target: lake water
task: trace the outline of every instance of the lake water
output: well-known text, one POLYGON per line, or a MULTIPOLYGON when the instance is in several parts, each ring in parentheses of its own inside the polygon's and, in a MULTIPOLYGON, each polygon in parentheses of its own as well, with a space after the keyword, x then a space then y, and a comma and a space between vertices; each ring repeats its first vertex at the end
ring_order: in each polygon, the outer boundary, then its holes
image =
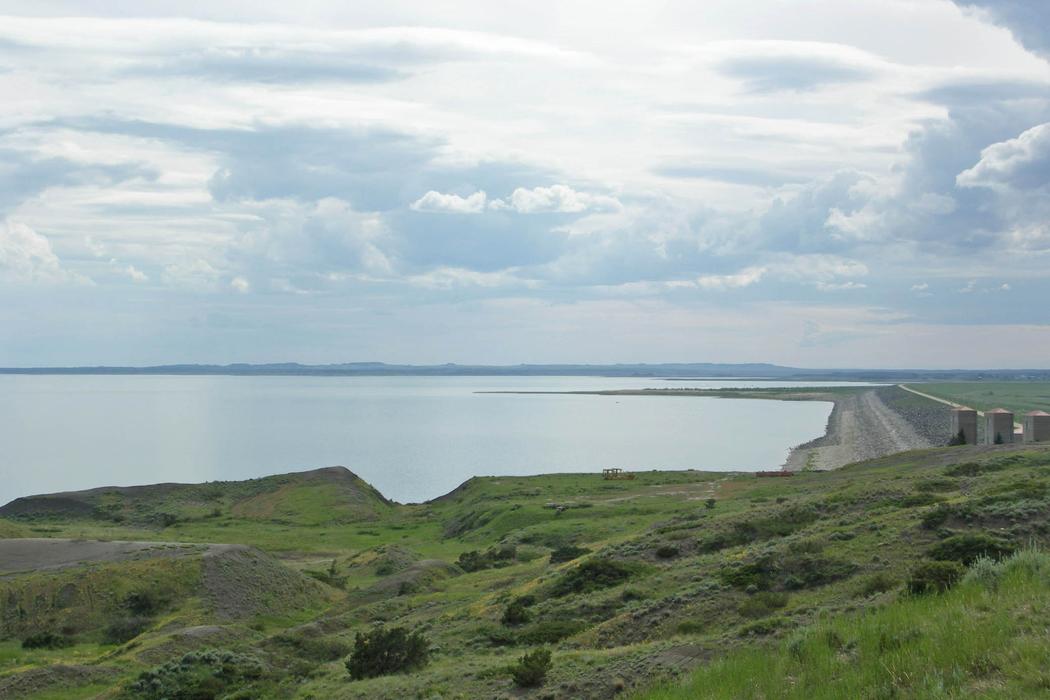
MULTIPOLYGON (((477 394, 481 391, 548 391, 638 388, 755 386, 756 382, 724 380, 666 382, 650 378, 553 377, 253 377, 207 376, 0 376, 0 504, 22 495, 114 485, 242 479, 332 465, 345 465, 395 501, 414 502, 441 496, 472 476, 598 471, 602 468, 733 470, 776 469, 792 447, 823 434, 831 403, 680 397, 477 394)), ((790 382, 761 382, 760 386, 791 386, 790 382)))

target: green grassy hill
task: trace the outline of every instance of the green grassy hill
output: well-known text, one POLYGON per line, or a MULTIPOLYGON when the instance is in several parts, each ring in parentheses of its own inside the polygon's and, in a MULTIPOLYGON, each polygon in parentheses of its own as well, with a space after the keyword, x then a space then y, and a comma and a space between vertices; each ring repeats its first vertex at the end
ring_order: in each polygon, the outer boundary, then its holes
MULTIPOLYGON (((954 620, 937 606, 977 593, 911 594, 937 578, 920 567, 954 575, 980 554, 998 556, 1050 540, 1050 446, 950 447, 902 454, 830 471, 769 480, 733 473, 645 472, 632 481, 605 481, 593 474, 473 479, 442 499, 419 505, 392 505, 343 469, 196 487, 155 487, 148 498, 111 489, 61 495, 60 503, 87 503, 62 511, 46 498, 24 499, 0 511, 18 531, 39 537, 77 537, 176 543, 235 543, 254 546, 280 560, 272 563, 316 581, 324 596, 297 596, 278 585, 257 599, 286 602, 278 612, 222 617, 204 593, 185 594, 171 619, 117 646, 89 632, 70 630, 70 647, 41 651, 19 649, 22 631, 10 629, 0 647, 0 691, 32 681, 34 690, 88 698, 101 685, 130 698, 148 698, 144 683, 184 691, 206 681, 218 688, 214 697, 238 690, 246 697, 304 698, 505 697, 604 698, 620 693, 662 693, 677 697, 734 697, 728 678, 764 653, 785 656, 751 697, 777 697, 774 683, 816 683, 791 664, 796 647, 824 665, 816 640, 833 627, 844 641, 835 658, 868 649, 869 636, 852 628, 877 615, 954 620), (378 622, 423 633, 432 648, 429 663, 410 672, 352 681, 344 664, 357 636, 378 622), (507 667, 539 646, 553 651, 551 670, 538 689, 516 689, 507 667), (693 686, 658 686, 697 672, 693 686), (92 670, 86 675, 54 671, 53 663, 92 670), (179 670, 164 664, 190 654, 179 670)), ((1037 688, 1041 676, 1030 660, 1046 656, 1017 633, 1016 657, 998 656, 1000 689, 1037 688)), ((227 580, 250 582, 235 589, 249 596, 255 562, 227 562, 227 580)), ((940 668, 927 642, 907 641, 919 667, 940 668)), ((931 697, 913 677, 885 697, 931 697)), ((865 655, 865 673, 889 684, 893 670, 865 655)), ((983 588, 979 599, 994 614, 997 597, 1014 588, 983 588)), ((1033 609, 1048 602, 1034 583, 1027 593, 1033 609)), ((973 689, 967 666, 949 688, 973 689)), ((0 578, 0 587, 25 585, 25 574, 0 578)), ((61 636, 67 621, 57 612, 50 630, 61 636)), ((133 579, 132 561, 112 565, 133 579)), ((1000 603, 1007 609, 1022 598, 1020 593, 1000 603)))

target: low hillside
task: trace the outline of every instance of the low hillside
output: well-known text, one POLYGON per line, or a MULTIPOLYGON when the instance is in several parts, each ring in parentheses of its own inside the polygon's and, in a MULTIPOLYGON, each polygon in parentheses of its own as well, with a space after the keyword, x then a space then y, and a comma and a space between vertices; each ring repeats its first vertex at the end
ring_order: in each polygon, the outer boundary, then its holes
POLYGON ((344 467, 333 467, 301 473, 281 475, 237 482, 211 482, 203 484, 163 484, 127 487, 109 487, 20 498, 0 508, 0 517, 17 523, 57 521, 67 522, 79 521, 140 526, 167 527, 182 522, 221 518, 230 514, 240 519, 282 524, 306 525, 374 520, 389 509, 390 503, 372 487, 344 467))
POLYGON ((775 645, 738 651, 698 669, 681 682, 637 694, 636 700, 693 700, 700 698, 735 700, 775 698, 806 700, 837 700, 841 698, 942 698, 963 697, 1029 698, 1050 696, 1050 640, 1045 632, 1050 626, 1050 555, 1032 549, 1016 553, 999 562, 986 558, 976 561, 959 584, 943 595, 913 595, 866 613, 852 613, 811 626, 775 645))
MULTIPOLYGON (((765 479, 739 473, 645 472, 618 482, 587 474, 472 479, 442 499, 405 507, 376 500, 370 520, 324 519, 315 499, 306 499, 305 515, 260 505, 259 491, 223 501, 219 516, 187 518, 160 525, 148 518, 123 520, 20 513, 14 522, 36 536, 240 544, 260 548, 317 583, 328 601, 318 605, 286 586, 256 596, 250 584, 229 589, 235 599, 287 602, 280 614, 224 612, 198 587, 171 624, 115 647, 89 632, 72 631, 70 647, 44 651, 20 649, 22 631, 11 627, 0 647, 0 682, 25 682, 57 662, 73 668, 93 661, 82 688, 106 685, 128 698, 192 696, 206 677, 224 692, 262 698, 605 698, 719 668, 722 661, 785 647, 832 624, 851 625, 861 612, 934 604, 941 575, 946 586, 979 556, 1001 557, 1033 544, 1050 544, 1050 446, 1007 445, 932 449, 893 455, 828 472, 802 472, 787 478, 765 479), (358 638, 378 624, 421 634, 430 652, 415 658, 407 673, 350 676, 346 662, 358 638), (551 650, 551 667, 528 688, 513 680, 511 669, 527 651, 551 650), (149 694, 155 685, 168 695, 149 694)), ((1020 688, 1037 682, 1041 671, 1022 659, 1009 671, 1020 688)), ((262 564, 229 560, 219 568, 237 582, 262 564)), ((258 487, 229 484, 228 494, 258 487)), ((410 641, 404 636, 394 649, 405 652, 410 641)))

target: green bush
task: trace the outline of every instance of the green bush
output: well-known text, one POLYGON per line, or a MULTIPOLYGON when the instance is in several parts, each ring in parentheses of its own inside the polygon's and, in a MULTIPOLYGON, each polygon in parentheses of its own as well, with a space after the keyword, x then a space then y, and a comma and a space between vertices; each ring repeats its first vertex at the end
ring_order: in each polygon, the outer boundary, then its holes
POLYGON ((112 622, 106 627, 103 633, 103 641, 108 644, 123 644, 138 636, 151 626, 152 622, 150 618, 139 616, 135 616, 118 619, 112 622))
POLYGON ((161 611, 168 603, 167 598, 154 591, 147 590, 133 592, 128 594, 123 601, 124 607, 133 615, 139 617, 145 617, 154 615, 161 611))
POLYGON ((419 632, 409 632, 405 627, 386 628, 379 626, 366 633, 357 633, 353 651, 344 664, 353 680, 369 678, 422 668, 429 662, 430 648, 428 640, 419 632))
POLYGON ((913 569, 907 583, 908 591, 913 594, 920 594, 944 592, 957 582, 964 572, 963 566, 953 561, 932 561, 923 563, 913 569))
POLYGON ((788 601, 788 594, 784 593, 768 592, 758 592, 745 599, 737 608, 739 614, 744 617, 753 618, 759 618, 764 617, 785 606, 788 601))
POLYGON ((577 633, 586 627, 586 623, 578 620, 550 620, 537 623, 523 630, 518 636, 517 643, 529 645, 553 644, 577 633))
POLYGON ((203 700, 215 698, 232 697, 233 692, 240 690, 239 697, 260 697, 259 693, 248 693, 245 688, 266 675, 266 667, 260 660, 253 656, 226 651, 209 650, 190 653, 143 673, 128 688, 124 696, 144 700, 203 700))
POLYGON ((1007 543, 982 533, 968 533, 950 537, 937 544, 929 550, 929 555, 932 559, 944 561, 955 561, 967 565, 971 564, 980 557, 986 557, 998 559, 1013 552, 1013 548, 1007 543))
POLYGON ((513 600, 505 607, 501 620, 502 624, 509 626, 514 626, 524 624, 531 620, 531 614, 527 608, 535 601, 530 596, 513 600))
POLYGON ((541 686, 545 682, 547 674, 552 664, 550 651, 546 649, 537 649, 532 652, 524 654, 517 663, 510 668, 511 677, 516 685, 523 688, 532 688, 541 686))
POLYGON ((664 545, 657 548, 655 552, 656 556, 661 559, 670 559, 678 556, 679 552, 678 546, 664 545))
POLYGON ((886 573, 879 572, 862 579, 857 587, 857 595, 864 597, 868 597, 894 589, 898 582, 886 573))
POLYGON ((45 632, 37 634, 29 635, 20 642, 23 649, 52 649, 50 650, 65 648, 72 646, 74 642, 71 638, 63 635, 58 635, 51 632, 45 632))
POLYGON ((554 596, 558 597, 570 594, 579 594, 617 585, 630 579, 637 569, 625 563, 609 559, 590 559, 565 572, 553 585, 551 591, 554 596))
POLYGON ((499 547, 490 548, 484 552, 472 551, 462 553, 456 562, 464 571, 471 572, 507 566, 516 559, 516 547, 512 545, 503 545, 499 547))
POLYGON ((591 552, 589 549, 572 545, 562 545, 553 550, 550 555, 550 563, 562 563, 576 559, 591 552))

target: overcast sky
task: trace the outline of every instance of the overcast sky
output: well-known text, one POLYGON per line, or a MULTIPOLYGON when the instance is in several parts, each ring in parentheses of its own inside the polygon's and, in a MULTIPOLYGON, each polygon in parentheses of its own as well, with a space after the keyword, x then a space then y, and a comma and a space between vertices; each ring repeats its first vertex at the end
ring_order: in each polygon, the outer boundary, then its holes
POLYGON ((0 366, 186 362, 555 362, 766 361, 803 366, 1046 367, 1050 361, 1050 3, 1039 0, 709 0, 698 2, 382 2, 196 2, 0 0, 0 366))

